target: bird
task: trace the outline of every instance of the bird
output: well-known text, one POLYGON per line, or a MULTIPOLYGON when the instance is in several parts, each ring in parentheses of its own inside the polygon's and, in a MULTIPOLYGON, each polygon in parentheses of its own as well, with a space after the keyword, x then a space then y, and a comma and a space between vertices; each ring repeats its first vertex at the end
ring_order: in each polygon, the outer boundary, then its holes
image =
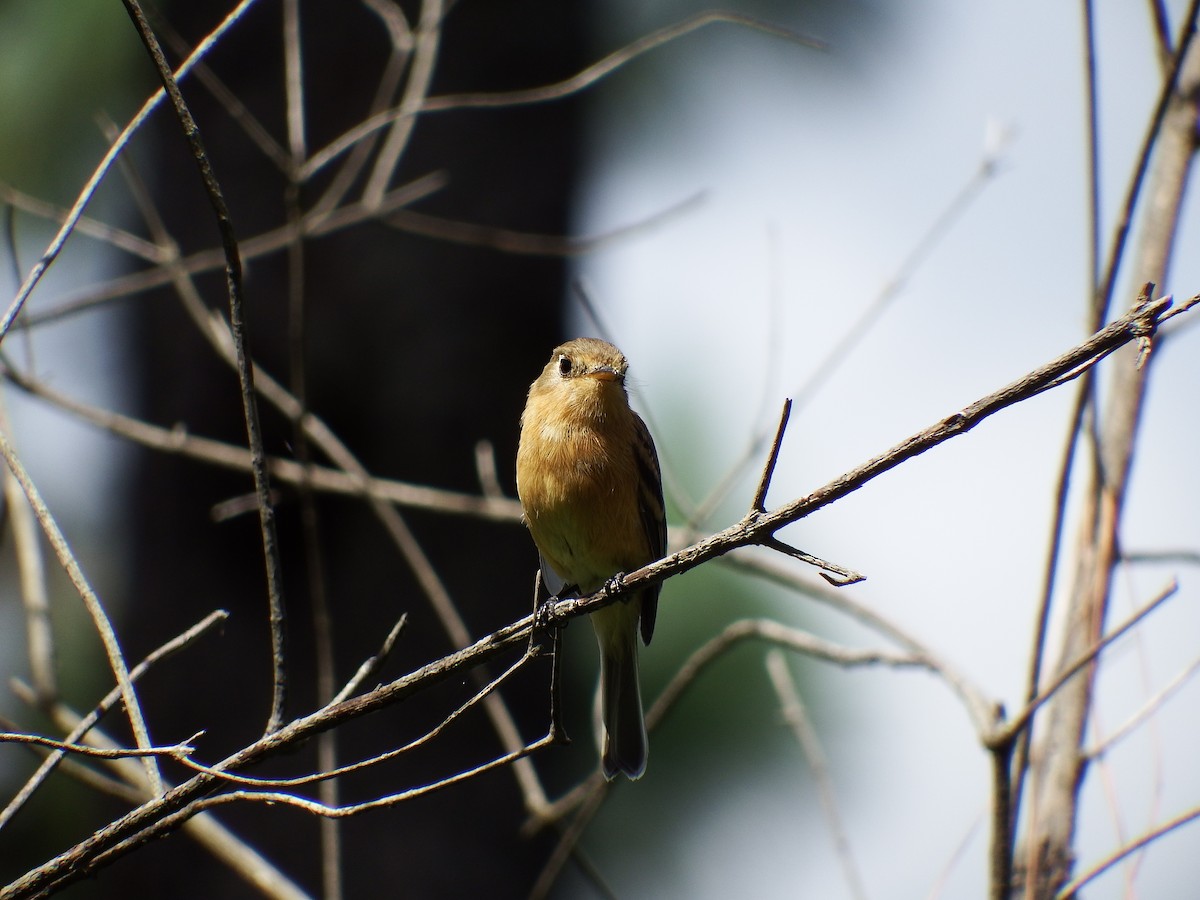
MULTIPOLYGON (((558 597, 575 590, 583 597, 600 589, 616 575, 631 572, 663 557, 666 551, 667 529, 660 466, 654 442, 644 421, 630 408, 625 382, 629 362, 617 347, 603 340, 584 337, 560 344, 530 388, 521 420, 516 475, 523 518, 540 555, 543 580, 558 597)), ((637 634, 648 646, 654 631, 660 587, 657 583, 590 614, 600 651, 601 769, 608 781, 620 773, 637 780, 645 772, 648 750, 639 677, 637 634)))

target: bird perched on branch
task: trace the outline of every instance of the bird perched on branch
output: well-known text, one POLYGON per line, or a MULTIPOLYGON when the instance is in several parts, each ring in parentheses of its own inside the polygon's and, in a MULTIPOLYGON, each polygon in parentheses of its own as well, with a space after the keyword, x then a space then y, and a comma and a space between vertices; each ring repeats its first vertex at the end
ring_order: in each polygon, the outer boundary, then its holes
MULTIPOLYGON (((631 572, 665 555, 667 532, 660 468, 653 440, 643 420, 630 408, 624 384, 628 362, 614 345, 594 338, 580 338, 558 346, 530 389, 522 419, 517 464, 517 486, 525 522, 541 555, 543 578, 558 596, 574 587, 583 597, 600 589, 616 574, 631 572)), ((619 771, 636 780, 645 772, 647 741, 639 681, 637 631, 647 645, 653 634, 659 589, 657 584, 590 614, 601 656, 602 770, 610 781, 619 771)))

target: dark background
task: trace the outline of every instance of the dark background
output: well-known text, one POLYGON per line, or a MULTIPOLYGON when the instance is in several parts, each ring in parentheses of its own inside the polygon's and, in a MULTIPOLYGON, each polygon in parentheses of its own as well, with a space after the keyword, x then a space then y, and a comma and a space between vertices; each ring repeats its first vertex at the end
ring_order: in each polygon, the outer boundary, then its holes
MULTIPOLYGON (((512 463, 524 390, 562 333, 560 311, 566 275, 562 259, 512 255, 426 239, 375 222, 305 244, 310 404, 375 474, 477 493, 473 447, 480 438, 493 441, 503 486, 512 491, 512 463)), ((151 687, 146 700, 155 710, 179 696, 178 729, 212 723, 204 748, 220 755, 254 738, 268 709, 269 662, 262 555, 256 515, 215 526, 205 515, 211 504, 252 489, 246 478, 147 454, 131 512, 137 597, 170 597, 135 616, 128 646, 134 657, 218 604, 233 614, 221 638, 205 642, 210 665, 192 656, 151 687)), ((510 772, 498 772, 451 791, 345 822, 343 867, 347 896, 492 896, 525 893, 547 853, 547 842, 519 837, 524 808, 510 772)), ((422 212, 512 229, 564 234, 577 173, 579 100, 516 110, 446 112, 420 119, 392 186, 440 170, 448 186, 416 207, 422 212)), ((318 504, 340 684, 370 655, 402 612, 409 615, 409 628, 383 678, 394 677, 453 649, 404 561, 365 503, 323 498, 318 504)), ((501 89, 559 80, 585 64, 582 3, 508 2, 464 5, 446 17, 432 94, 501 89)), ((138 374, 143 414, 152 421, 184 420, 195 432, 244 441, 234 374, 214 357, 174 299, 166 294, 138 305, 138 374)), ((405 516, 477 637, 525 613, 535 558, 527 537, 519 527, 412 511, 405 516)), ((389 50, 375 16, 356 3, 303 4, 309 146, 321 147, 357 122, 372 95, 389 50)), ((189 92, 240 233, 252 235, 280 224, 285 181, 213 100, 196 90, 189 92)), ((211 65, 275 135, 285 135, 279 12, 263 3, 214 54, 211 65)), ((252 891, 189 841, 172 839, 134 864, 116 865, 102 877, 106 890, 127 895, 234 896, 252 891)), ((346 802, 402 790, 483 762, 502 750, 484 715, 465 718, 431 750, 344 784, 346 802)), ((285 491, 278 507, 290 636, 291 717, 314 706, 310 605, 298 500, 285 491)), ((310 890, 319 883, 315 821, 298 811, 247 809, 221 813, 221 818, 310 890)), ((177 216, 168 224, 186 249, 214 243, 213 219, 196 212, 196 184, 177 125, 163 114, 153 124, 159 172, 154 189, 177 216)), ((288 372, 286 266, 281 253, 247 267, 254 356, 281 379, 288 372)), ((417 736, 463 697, 462 686, 449 686, 346 730, 339 746, 346 761, 417 736)), ((530 739, 542 729, 546 695, 533 684, 505 695, 530 739)), ((213 24, 206 4, 173 4, 170 21, 193 41, 213 24)), ((289 424, 264 411, 268 451, 287 455, 293 435, 289 424)), ((302 202, 314 203, 329 175, 305 188, 302 202)), ((220 278, 210 278, 209 302, 223 305, 220 278)), ((313 766, 315 755, 279 767, 313 766)))

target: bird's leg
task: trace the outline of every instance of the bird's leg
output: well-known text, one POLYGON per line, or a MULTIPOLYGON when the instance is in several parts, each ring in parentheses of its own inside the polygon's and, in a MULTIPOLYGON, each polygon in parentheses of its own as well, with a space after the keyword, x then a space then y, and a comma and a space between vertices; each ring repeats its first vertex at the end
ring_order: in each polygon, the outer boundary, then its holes
POLYGON ((562 720, 561 685, 562 656, 561 652, 562 636, 560 628, 550 628, 551 642, 551 674, 549 703, 550 723, 549 732, 556 743, 563 745, 571 744, 571 740, 565 729, 562 720))
MULTIPOLYGON (((542 574, 540 568, 536 571, 533 604, 533 622, 530 634, 530 641, 531 653, 538 656, 545 655, 545 651, 542 646, 541 639, 547 630, 547 625, 545 613, 547 603, 551 598, 543 599, 543 585, 542 574)), ((553 654, 553 645, 549 651, 553 654)))
POLYGON ((557 632, 567 624, 551 625, 548 616, 552 603, 578 594, 578 588, 573 585, 564 584, 556 594, 547 594, 544 598, 542 589, 545 584, 539 567, 535 581, 533 625, 531 631, 531 644, 540 655, 541 651, 537 646, 541 636, 548 630, 554 632, 553 642, 557 647, 557 632))
POLYGON ((533 624, 530 637, 530 653, 537 656, 551 655, 550 706, 550 733, 557 744, 570 744, 570 739, 562 723, 561 710, 561 627, 551 627, 547 621, 545 613, 550 607, 551 601, 556 601, 576 590, 573 586, 564 585, 556 595, 542 597, 542 574, 539 567, 535 580, 533 624), (549 650, 544 649, 540 638, 549 635, 549 650))

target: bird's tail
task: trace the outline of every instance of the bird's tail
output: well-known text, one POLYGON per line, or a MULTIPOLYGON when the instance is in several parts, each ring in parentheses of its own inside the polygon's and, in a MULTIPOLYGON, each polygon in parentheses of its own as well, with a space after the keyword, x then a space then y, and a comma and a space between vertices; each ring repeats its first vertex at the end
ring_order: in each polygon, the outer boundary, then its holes
POLYGON ((636 599, 627 602, 619 602, 591 615, 600 648, 600 697, 603 732, 601 755, 603 775, 610 780, 620 771, 631 779, 639 779, 645 771, 648 749, 639 679, 637 637, 640 602, 636 599))

